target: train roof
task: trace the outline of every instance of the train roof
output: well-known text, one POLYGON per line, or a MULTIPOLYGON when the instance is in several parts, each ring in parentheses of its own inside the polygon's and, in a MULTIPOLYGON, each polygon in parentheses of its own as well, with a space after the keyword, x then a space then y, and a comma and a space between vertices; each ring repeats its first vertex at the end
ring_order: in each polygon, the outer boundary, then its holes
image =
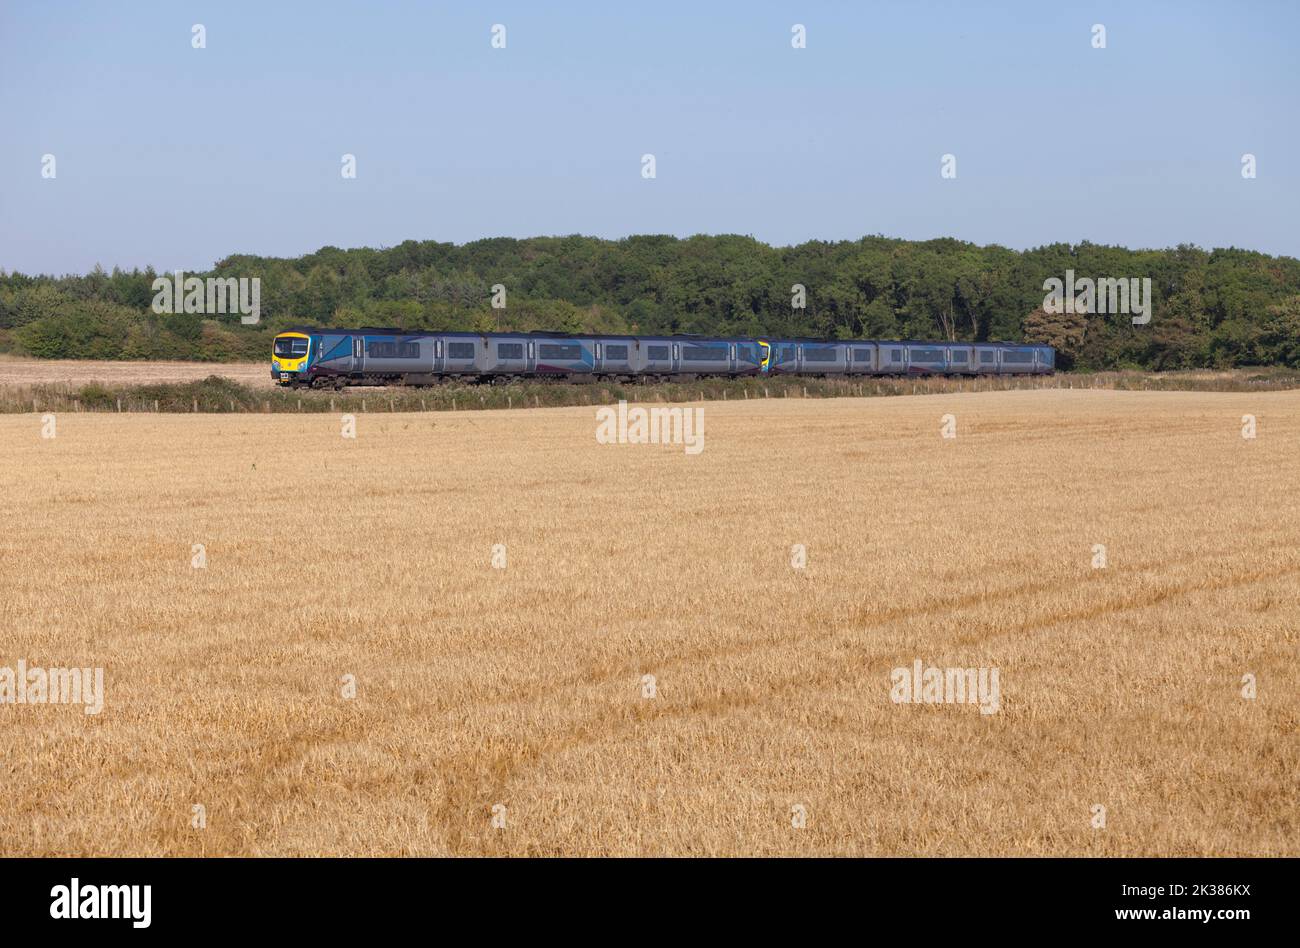
POLYGON ((505 338, 534 337, 572 339, 664 340, 687 340, 703 342, 747 342, 762 341, 776 344, 787 343, 845 344, 908 345, 942 346, 955 345, 1006 348, 1053 348, 1044 344, 991 341, 978 342, 959 341, 868 339, 832 339, 812 337, 755 335, 751 336, 732 336, 679 333, 662 334, 656 333, 626 334, 592 332, 588 333, 554 332, 543 330, 498 331, 478 332, 471 331, 362 326, 354 328, 306 326, 290 326, 281 332, 414 336, 439 336, 469 338, 505 338))

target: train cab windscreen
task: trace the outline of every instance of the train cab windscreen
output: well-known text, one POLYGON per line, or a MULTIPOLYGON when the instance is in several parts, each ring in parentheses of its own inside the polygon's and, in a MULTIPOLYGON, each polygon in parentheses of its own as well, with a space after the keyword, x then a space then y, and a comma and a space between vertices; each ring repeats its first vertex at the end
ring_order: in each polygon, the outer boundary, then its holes
POLYGON ((300 358, 307 355, 309 340, 304 338, 286 337, 276 338, 274 345, 274 356, 282 358, 300 358))

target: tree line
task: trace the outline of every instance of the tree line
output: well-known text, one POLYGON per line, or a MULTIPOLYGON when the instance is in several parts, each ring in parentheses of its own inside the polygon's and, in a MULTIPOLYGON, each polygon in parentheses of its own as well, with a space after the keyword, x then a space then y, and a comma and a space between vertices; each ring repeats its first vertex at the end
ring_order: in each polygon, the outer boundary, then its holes
POLYGON ((532 330, 1049 342, 1061 349, 1063 365, 1091 369, 1164 369, 1250 365, 1300 365, 1300 260, 1232 248, 1208 251, 1188 244, 1161 250, 1137 250, 1088 243, 1051 245, 1022 251, 949 239, 910 241, 880 237, 776 247, 740 235, 690 237, 636 236, 614 241, 582 236, 486 239, 461 245, 416 240, 383 249, 326 247, 295 259, 232 255, 196 277, 260 278, 260 323, 244 326, 237 316, 154 312, 153 269, 55 276, 0 272, 0 351, 48 358, 258 360, 268 357, 270 336, 293 324, 462 330, 532 330), (1053 312, 1044 308, 1044 282, 1069 272, 1092 279, 1151 278, 1151 320, 1142 326, 1116 314, 1053 312))

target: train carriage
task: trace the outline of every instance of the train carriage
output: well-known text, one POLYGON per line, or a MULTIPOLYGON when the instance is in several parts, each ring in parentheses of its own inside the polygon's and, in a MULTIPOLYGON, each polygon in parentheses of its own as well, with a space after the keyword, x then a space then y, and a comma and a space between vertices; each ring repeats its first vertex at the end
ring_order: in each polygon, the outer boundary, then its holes
POLYGON ((849 369, 849 358, 851 347, 847 343, 835 341, 806 341, 799 344, 799 374, 809 375, 832 376, 846 374, 849 369))
POLYGON ((1043 358, 1039 353, 1041 349, 1045 349, 1050 347, 1006 345, 1000 349, 999 374, 1041 374, 1051 370, 1044 367, 1043 358))
POLYGON ((753 376, 763 374, 766 370, 766 364, 770 354, 770 345, 764 340, 755 340, 739 339, 734 342, 736 353, 735 364, 732 372, 738 376, 753 376))
POLYGON ((1050 346, 1036 346, 1036 364, 1037 374, 1053 374, 1055 371, 1055 349, 1050 346))
POLYGON ((525 376, 529 373, 528 350, 528 338, 524 335, 499 335, 489 338, 484 353, 485 374, 489 376, 492 382, 500 383, 525 376))
POLYGON ((980 375, 997 374, 999 370, 999 346, 995 344, 981 343, 973 346, 974 351, 973 374, 980 375))
POLYGON ((633 373, 636 377, 649 380, 659 378, 671 378, 675 373, 674 342, 672 337, 650 337, 638 337, 633 343, 631 357, 633 373))
POLYGON ((472 333, 439 333, 431 336, 433 344, 433 371, 441 377, 479 377, 486 374, 488 359, 486 338, 472 333))
POLYGON ((674 344, 679 351, 678 373, 685 376, 694 377, 716 375, 730 376, 732 372, 735 343, 728 339, 690 337, 674 344))
POLYGON ((969 344, 951 343, 947 347, 948 374, 959 375, 968 375, 975 373, 975 360, 974 346, 969 344))
POLYGON ((636 352, 634 344, 637 340, 627 337, 600 336, 594 339, 595 372, 604 377, 632 376, 635 372, 634 363, 636 352))
POLYGON ((353 357, 350 374, 373 377, 389 381, 406 382, 407 376, 430 375, 432 368, 434 344, 428 337, 418 334, 374 333, 366 332, 353 339, 353 357))
POLYGON ((848 344, 850 350, 849 357, 849 373, 855 375, 866 375, 877 374, 877 358, 878 348, 875 343, 864 341, 854 341, 848 344))
POLYGON ((769 374, 775 375, 792 374, 797 374, 799 370, 798 345, 796 341, 779 339, 770 341, 770 349, 769 374))
POLYGON ((595 370, 595 342, 590 338, 573 337, 555 334, 538 334, 530 336, 528 354, 534 375, 557 377, 590 376, 595 370))
POLYGON ((938 343, 914 342, 905 343, 907 355, 907 364, 906 375, 922 375, 943 374, 947 372, 949 365, 946 346, 938 343))
POLYGON ((908 374, 908 350, 905 344, 897 342, 888 341, 877 343, 876 366, 876 374, 888 376, 903 376, 908 374))

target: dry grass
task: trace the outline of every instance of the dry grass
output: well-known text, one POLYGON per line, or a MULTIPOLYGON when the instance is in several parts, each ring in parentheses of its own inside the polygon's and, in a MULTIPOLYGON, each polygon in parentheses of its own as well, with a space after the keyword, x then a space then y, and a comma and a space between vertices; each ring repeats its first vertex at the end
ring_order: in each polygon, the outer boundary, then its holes
POLYGON ((261 388, 271 388, 274 384, 270 376, 270 362, 246 363, 223 363, 148 361, 108 361, 59 359, 47 360, 0 355, 0 387, 29 387, 39 385, 83 385, 93 382, 116 385, 130 385, 198 381, 216 375, 261 388))
POLYGON ((36 416, 1 416, 0 665, 105 665, 108 703, 98 717, 74 707, 0 705, 0 850, 7 854, 1300 854, 1295 803, 1300 696, 1300 518, 1295 489, 1300 393, 1225 394, 1028 391, 870 399, 708 402, 703 454, 668 447, 596 445, 593 408, 360 416, 357 440, 344 440, 335 416, 60 415, 57 438, 42 441, 36 416), (889 672, 918 658, 935 665, 998 667, 1002 710, 892 704, 889 672), (1240 437, 1242 414, 1258 415, 1259 438, 1240 437), (939 438, 940 415, 956 415, 958 438, 939 438), (208 569, 190 568, 193 543, 207 544, 208 569), (1105 830, 1088 826, 1092 803, 1108 807, 1105 830), (1258 699, 1240 697, 1243 674, 1258 675, 1258 699), (494 543, 507 544, 508 568, 489 567, 494 543), (790 568, 794 543, 807 544, 807 569, 790 568), (193 803, 207 807, 207 829, 190 829, 193 803), (1108 546, 1109 568, 1090 568, 1096 543, 1108 546), (508 807, 506 830, 489 825, 494 803, 508 807), (791 828, 791 805, 807 807, 807 828, 791 828), (357 698, 340 696, 345 673, 357 676, 357 698), (644 674, 656 676, 657 697, 641 697, 644 674))

